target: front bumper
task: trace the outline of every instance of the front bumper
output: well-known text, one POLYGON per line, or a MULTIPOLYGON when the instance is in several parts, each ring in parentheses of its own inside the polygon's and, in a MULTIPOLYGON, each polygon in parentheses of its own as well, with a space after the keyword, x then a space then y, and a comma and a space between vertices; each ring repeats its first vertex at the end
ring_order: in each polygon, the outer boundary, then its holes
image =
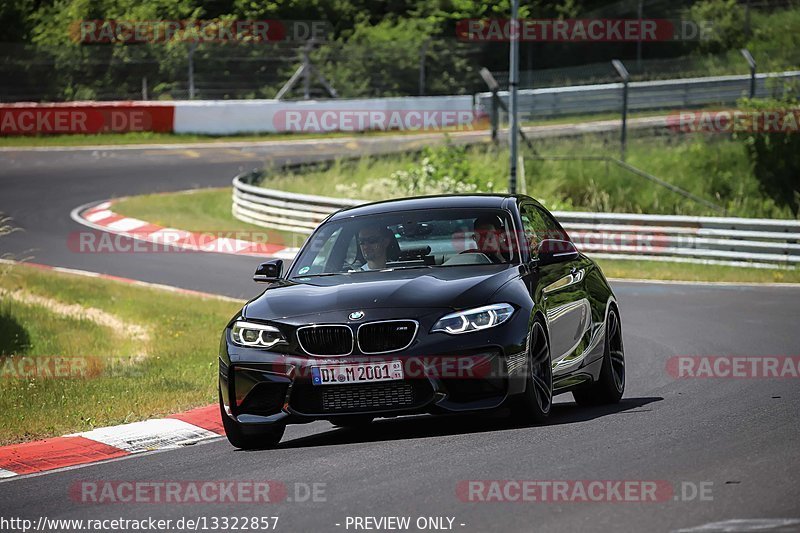
POLYGON ((386 417, 420 413, 461 412, 497 408, 509 396, 524 391, 524 374, 528 325, 522 312, 517 317, 487 333, 466 334, 457 336, 438 334, 416 339, 414 345, 403 351, 375 356, 320 357, 287 354, 239 347, 231 343, 226 331, 220 345, 219 384, 225 412, 242 425, 267 425, 277 423, 301 423, 353 415, 368 415, 386 417), (322 365, 384 362, 401 360, 404 371, 403 380, 335 385, 313 385, 311 368, 322 365))

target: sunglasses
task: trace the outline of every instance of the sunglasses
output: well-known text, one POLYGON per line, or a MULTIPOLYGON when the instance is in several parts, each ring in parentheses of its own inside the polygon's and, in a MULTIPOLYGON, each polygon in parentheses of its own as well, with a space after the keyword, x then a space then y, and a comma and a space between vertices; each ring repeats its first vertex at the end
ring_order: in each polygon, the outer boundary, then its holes
POLYGON ((372 237, 359 238, 358 241, 359 245, 363 246, 364 245, 372 245, 377 244, 382 241, 382 237, 378 236, 370 236, 372 237))

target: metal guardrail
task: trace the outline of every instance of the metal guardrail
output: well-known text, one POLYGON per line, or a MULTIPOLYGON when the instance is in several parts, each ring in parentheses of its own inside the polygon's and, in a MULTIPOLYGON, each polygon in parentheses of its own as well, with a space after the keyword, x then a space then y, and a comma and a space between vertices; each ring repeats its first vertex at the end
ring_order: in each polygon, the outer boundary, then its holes
MULTIPOLYGON (((557 210, 555 214, 579 249, 598 257, 611 257, 623 259, 652 259, 727 264, 737 266, 766 267, 796 267, 800 262, 800 221, 788 220, 611 213, 566 212, 557 210)), ((264 188, 252 184, 262 176, 259 171, 237 175, 233 180, 233 214, 237 219, 264 227, 308 234, 329 215, 343 208, 360 205, 363 201, 294 193, 264 188)))
MULTIPOLYGON (((728 105, 749 94, 751 75, 732 75, 726 76, 662 80, 629 83, 628 111, 662 109, 677 109, 711 105, 728 105)), ((520 113, 541 117, 545 117, 619 111, 622 106, 622 83, 519 90, 518 103, 520 113)), ((755 97, 775 96, 783 90, 779 87, 772 87, 773 83, 788 82, 800 82, 800 71, 781 72, 756 74, 755 97)), ((476 101, 478 108, 488 113, 491 108, 491 91, 477 94, 476 101)), ((507 91, 500 91, 497 95, 505 101, 508 96, 507 91)))

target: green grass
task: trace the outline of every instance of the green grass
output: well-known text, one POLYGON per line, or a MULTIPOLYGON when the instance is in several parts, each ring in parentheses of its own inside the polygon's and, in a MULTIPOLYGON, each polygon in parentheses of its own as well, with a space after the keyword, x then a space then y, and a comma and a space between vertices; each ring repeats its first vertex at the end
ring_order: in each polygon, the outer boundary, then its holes
POLYGON ((597 261, 608 278, 644 279, 682 281, 724 282, 739 283, 800 283, 800 270, 747 268, 718 265, 710 265, 686 263, 671 263, 658 261, 599 259, 597 261))
POLYGON ((284 231, 264 228, 243 222, 233 217, 231 213, 231 188, 192 189, 186 193, 152 194, 124 198, 116 202, 112 208, 116 213, 163 226, 201 233, 217 234, 227 232, 236 232, 239 239, 296 247, 302 245, 306 236, 284 231))
MULTIPOLYGON (((116 361, 147 354, 139 363, 113 364, 97 375, 64 378, 20 377, 13 372, 3 372, 0 387, 0 444, 19 442, 160 416, 216 402, 215 388, 217 349, 222 328, 239 307, 238 303, 178 294, 116 282, 42 271, 28 266, 14 265, 0 275, 0 287, 10 290, 18 289, 65 303, 101 309, 126 321, 148 327, 151 338, 145 344, 115 335, 110 329, 85 320, 63 317, 35 305, 23 304, 7 299, 0 301, 0 353, 12 353, 26 357, 60 356, 94 358, 116 361)), ((9 355, 0 355, 0 369, 8 369, 9 355)))
MULTIPOLYGON (((754 175, 743 143, 726 137, 697 134, 638 137, 629 140, 626 162, 727 209, 729 216, 779 218, 794 218, 789 208, 781 207, 762 193, 754 175)), ((529 149, 524 148, 527 192, 554 210, 702 215, 716 216, 720 213, 625 170, 601 161, 538 161, 531 158, 529 149)), ((337 161, 331 167, 278 174, 268 171, 262 186, 294 192, 313 192, 320 195, 378 200, 402 194, 403 184, 391 177, 393 171, 414 169, 420 166, 418 153, 392 156, 362 158, 356 161, 337 161)), ((478 183, 480 191, 503 191, 507 190, 508 150, 487 145, 469 147, 466 155, 469 165, 469 178, 478 183)), ((536 140, 534 146, 540 156, 619 156, 619 144, 616 136, 585 136, 577 138, 536 140)))

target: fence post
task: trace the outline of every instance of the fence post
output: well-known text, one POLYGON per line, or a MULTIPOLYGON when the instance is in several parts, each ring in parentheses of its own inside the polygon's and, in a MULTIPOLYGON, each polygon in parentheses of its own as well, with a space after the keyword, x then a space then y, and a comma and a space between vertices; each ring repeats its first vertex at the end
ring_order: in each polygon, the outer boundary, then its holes
POLYGON ((420 49, 419 70, 419 96, 425 96, 425 87, 426 83, 425 74, 425 68, 427 52, 430 41, 428 38, 423 43, 420 49))
MULTIPOLYGON (((641 33, 637 40, 637 49, 636 66, 640 75, 641 73, 642 47, 641 33)), ((643 0, 638 0, 638 9, 637 11, 639 24, 641 27, 643 15, 643 0)))
POLYGON ((621 155, 620 160, 625 161, 626 143, 627 121, 628 95, 628 87, 630 76, 622 61, 614 59, 616 60, 612 60, 612 64, 623 82, 622 120, 621 127, 621 155))
POLYGON ((497 140, 499 121, 499 114, 502 103, 498 97, 499 84, 488 69, 484 67, 480 69, 479 74, 487 85, 491 93, 491 108, 490 112, 491 128, 491 140, 496 144, 497 140))
POLYGON ((519 39, 518 12, 519 0, 511 0, 511 26, 510 24, 511 37, 509 55, 509 136, 510 155, 509 193, 516 194, 517 190, 518 124, 517 90, 518 86, 518 72, 519 66, 518 61, 519 39))
POLYGON ((194 68, 194 61, 193 59, 195 51, 197 47, 197 43, 193 42, 189 44, 188 55, 188 98, 191 100, 195 98, 194 68))
POLYGON ((303 53, 302 58, 303 62, 304 90, 304 100, 310 100, 311 71, 309 54, 310 50, 310 40, 303 48, 303 53))
POLYGON ((750 79, 749 98, 754 98, 756 90, 756 63, 753 57, 750 52, 746 49, 741 49, 740 51, 742 55, 748 63, 750 70, 750 79))
POLYGON ((497 89, 492 89, 491 106, 491 139, 494 144, 497 144, 498 140, 497 138, 498 134, 500 105, 499 107, 499 97, 497 93, 497 89))
POLYGON ((148 100, 148 92, 147 77, 143 75, 142 80, 142 100, 148 100))

